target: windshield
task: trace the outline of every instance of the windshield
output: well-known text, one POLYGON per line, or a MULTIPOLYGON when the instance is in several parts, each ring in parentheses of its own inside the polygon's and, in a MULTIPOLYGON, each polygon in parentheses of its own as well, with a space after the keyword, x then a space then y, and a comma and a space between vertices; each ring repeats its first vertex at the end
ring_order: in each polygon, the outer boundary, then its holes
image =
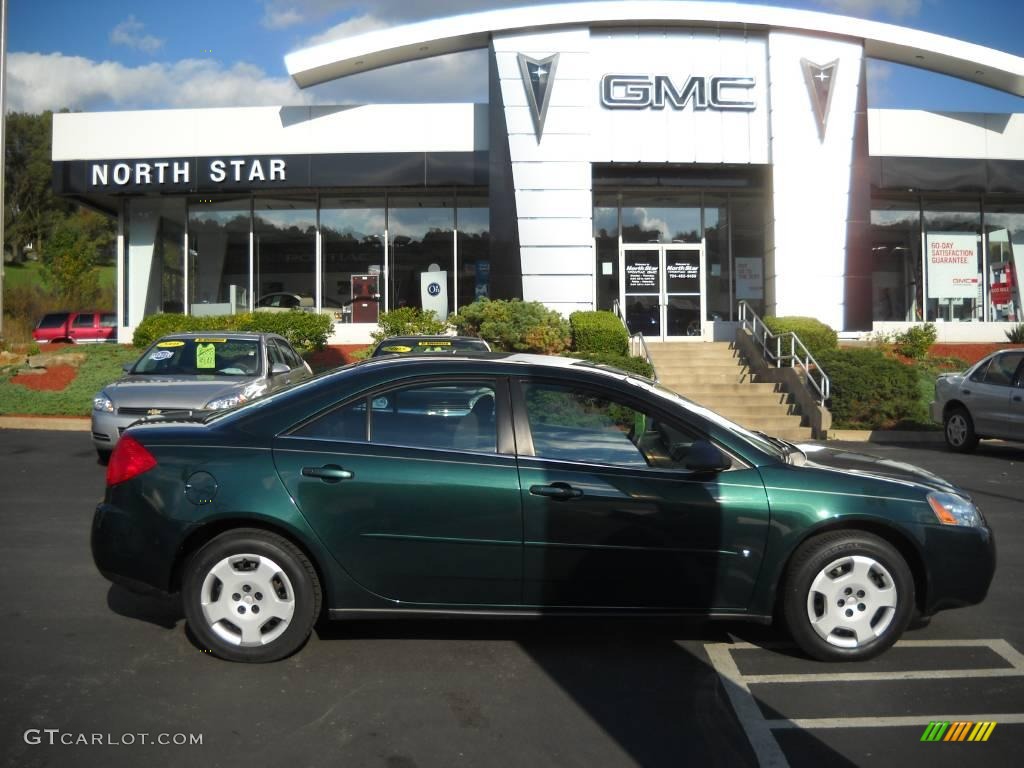
POLYGON ((47 314, 41 319, 37 327, 41 329, 61 327, 67 320, 69 313, 58 313, 54 314, 47 314))
POLYGON ((131 370, 131 374, 174 376, 257 376, 262 371, 260 345, 257 339, 236 339, 212 336, 192 339, 164 339, 157 342, 147 350, 131 370))
POLYGON ((374 351, 373 358, 389 354, 422 354, 426 353, 455 354, 467 352, 486 352, 490 350, 483 340, 477 339, 396 339, 386 340, 374 351))
POLYGON ((658 383, 645 381, 631 376, 628 381, 662 397, 682 404, 688 409, 728 430, 738 434, 745 440, 763 452, 786 461, 792 453, 800 450, 786 442, 760 432, 754 432, 678 394, 658 383))

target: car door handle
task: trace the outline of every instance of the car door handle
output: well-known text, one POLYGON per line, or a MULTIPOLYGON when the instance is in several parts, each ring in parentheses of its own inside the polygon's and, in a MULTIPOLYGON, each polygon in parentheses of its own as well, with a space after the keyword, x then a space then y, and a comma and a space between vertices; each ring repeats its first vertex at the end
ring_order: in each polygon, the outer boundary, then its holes
POLYGON ((584 492, 565 483, 555 483, 548 485, 534 485, 530 487, 530 494, 545 497, 557 500, 566 500, 581 497, 584 492))
POLYGON ((963 389, 962 392, 962 394, 966 395, 970 395, 971 393, 971 391, 967 389, 963 389))
POLYGON ((1018 395, 1013 397, 1014 402, 1022 402, 1023 399, 1024 401, 1024 397, 1018 395))
POLYGON ((302 467, 301 474, 305 477, 318 478, 328 483, 336 483, 342 480, 352 479, 354 475, 353 471, 346 470, 336 465, 326 465, 321 467, 302 467))

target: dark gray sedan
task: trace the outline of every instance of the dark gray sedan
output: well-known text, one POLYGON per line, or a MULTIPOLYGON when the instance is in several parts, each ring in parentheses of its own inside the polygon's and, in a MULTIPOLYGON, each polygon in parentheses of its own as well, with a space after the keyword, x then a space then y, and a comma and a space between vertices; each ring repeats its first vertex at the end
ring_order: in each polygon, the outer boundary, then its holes
POLYGON ((148 417, 175 413, 190 414, 194 411, 211 411, 229 408, 311 377, 311 368, 284 338, 273 334, 222 332, 208 332, 175 334, 163 337, 151 345, 134 364, 125 367, 125 376, 106 387, 94 397, 92 416, 92 435, 94 444, 101 458, 108 456, 122 434, 131 424, 148 417))
POLYGON ((1024 441, 1024 349, 1010 349, 997 352, 983 359, 963 373, 944 374, 938 377, 935 387, 935 399, 930 405, 930 413, 933 420, 943 424, 947 445, 956 452, 972 452, 981 438, 991 438, 1024 441))

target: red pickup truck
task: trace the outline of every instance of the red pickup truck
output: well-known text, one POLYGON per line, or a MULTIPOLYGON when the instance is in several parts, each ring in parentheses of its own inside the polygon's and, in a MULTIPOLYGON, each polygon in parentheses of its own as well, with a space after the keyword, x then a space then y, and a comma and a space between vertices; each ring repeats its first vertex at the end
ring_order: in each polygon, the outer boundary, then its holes
POLYGON ((33 332, 33 338, 38 344, 51 343, 100 343, 117 341, 117 318, 114 312, 87 311, 85 312, 66 312, 48 313, 39 322, 33 332))

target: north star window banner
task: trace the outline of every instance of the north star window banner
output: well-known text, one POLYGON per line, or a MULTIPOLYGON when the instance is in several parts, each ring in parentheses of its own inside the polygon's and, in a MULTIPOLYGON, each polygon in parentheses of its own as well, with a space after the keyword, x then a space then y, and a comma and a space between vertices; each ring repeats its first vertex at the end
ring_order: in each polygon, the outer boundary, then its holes
POLYGON ((927 234, 928 298, 935 299, 977 299, 980 282, 977 257, 978 237, 976 233, 964 233, 940 232, 927 234))

